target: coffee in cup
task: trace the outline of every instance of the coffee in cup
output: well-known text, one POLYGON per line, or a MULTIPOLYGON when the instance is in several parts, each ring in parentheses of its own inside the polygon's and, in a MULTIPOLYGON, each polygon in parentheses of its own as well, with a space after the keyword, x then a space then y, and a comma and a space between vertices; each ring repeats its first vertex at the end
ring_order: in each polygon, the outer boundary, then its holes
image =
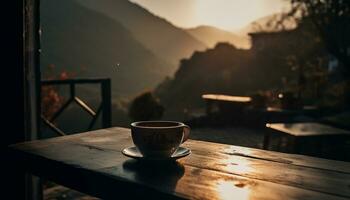
POLYGON ((172 121, 140 121, 138 122, 133 122, 131 125, 131 129, 132 139, 136 147, 140 152, 143 156, 158 157, 169 157, 177 150, 180 145, 188 139, 189 134, 190 130, 189 126, 185 125, 184 123, 172 121))

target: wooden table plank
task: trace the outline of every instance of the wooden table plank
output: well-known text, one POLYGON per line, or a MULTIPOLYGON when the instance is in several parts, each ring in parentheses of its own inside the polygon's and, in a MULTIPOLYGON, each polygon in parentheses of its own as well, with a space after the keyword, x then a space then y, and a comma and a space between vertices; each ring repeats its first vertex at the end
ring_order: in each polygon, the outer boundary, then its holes
POLYGON ((221 154, 225 154, 244 157, 274 162, 287 164, 304 167, 319 169, 329 170, 337 172, 350 174, 350 163, 348 162, 333 160, 326 159, 296 154, 292 154, 270 151, 252 148, 237 146, 215 143, 208 142, 202 141, 189 140, 185 145, 191 146, 196 145, 196 149, 206 153, 206 154, 218 156, 221 154), (198 142, 203 145, 197 146, 196 144, 198 142))
MULTIPOLYGON (((331 160, 295 154, 290 154, 245 147, 243 147, 209 142, 199 141, 199 143, 204 144, 204 150, 209 154, 215 153, 219 149, 226 153, 270 161, 290 164, 307 167, 324 169, 347 173, 350 173, 350 163, 341 161, 331 160)), ((56 143, 72 141, 81 141, 84 145, 88 145, 92 148, 95 147, 94 144, 103 145, 111 148, 116 151, 128 145, 132 145, 130 138, 130 133, 129 129, 115 127, 117 128, 104 129, 78 134, 42 140, 38 140, 25 143, 26 144, 12 145, 15 147, 24 150, 31 150, 38 149, 49 146, 56 143), (125 145, 121 144, 125 143, 125 145)), ((184 144, 191 146, 190 143, 198 143, 194 140, 189 140, 184 144)))
MULTIPOLYGON (((137 164, 131 164, 132 160, 122 155, 120 151, 124 148, 132 145, 129 129, 112 128, 40 141, 35 141, 23 144, 13 145, 12 148, 30 153, 36 159, 45 162, 45 160, 58 161, 62 164, 88 170, 117 179, 123 178, 126 182, 136 182, 144 186, 151 185, 153 189, 163 190, 165 194, 173 193, 179 197, 189 197, 188 194, 194 194, 189 198, 211 199, 225 193, 219 191, 227 188, 227 192, 234 190, 236 195, 241 191, 250 197, 244 199, 259 199, 267 197, 267 199, 290 199, 311 198, 323 199, 350 198, 350 163, 338 161, 333 161, 305 156, 285 154, 255 149, 190 140, 184 144, 191 148, 193 153, 179 162, 185 171, 176 182, 176 186, 166 185, 175 183, 175 181, 163 180, 164 187, 155 185, 153 181, 158 181, 152 178, 138 178, 137 164), (249 182, 246 187, 241 187, 240 182, 249 182)), ((159 177, 168 177, 163 174, 159 177)))
MULTIPOLYGON (((185 144, 190 146, 190 144, 200 142, 209 155, 210 154, 215 153, 219 149, 226 153, 270 161, 290 164, 307 167, 324 169, 346 173, 350 173, 350 163, 341 161, 318 158, 314 157, 295 154, 290 154, 277 152, 245 147, 230 145, 209 142, 192 140, 188 140, 185 144)), ((55 143, 71 141, 82 141, 84 145, 89 145, 92 149, 95 144, 106 146, 116 151, 121 148, 124 148, 132 144, 130 136, 130 130, 125 128, 114 127, 116 128, 104 129, 79 134, 64 136, 66 137, 59 137, 43 140, 39 140, 28 142, 24 144, 14 145, 18 148, 25 150, 34 148, 37 149, 46 146, 50 146, 55 143)))
POLYGON ((143 164, 138 166, 138 163, 133 160, 129 160, 124 163, 122 168, 118 167, 114 167, 102 170, 107 174, 110 174, 127 179, 135 179, 142 184, 150 185, 156 189, 160 189, 164 192, 171 192, 184 198, 195 199, 313 199, 317 196, 317 199, 344 199, 346 198, 321 193, 289 186, 277 184, 269 182, 252 179, 211 170, 190 166, 185 163, 180 161, 179 165, 184 168, 184 174, 178 176, 178 179, 174 178, 175 176, 164 173, 163 172, 158 174, 154 168, 145 168, 150 171, 146 172, 143 164))

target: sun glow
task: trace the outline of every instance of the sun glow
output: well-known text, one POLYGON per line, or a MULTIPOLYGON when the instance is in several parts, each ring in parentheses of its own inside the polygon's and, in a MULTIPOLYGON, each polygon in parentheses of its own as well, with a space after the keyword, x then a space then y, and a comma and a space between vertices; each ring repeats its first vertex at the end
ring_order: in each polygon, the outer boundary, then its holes
POLYGON ((243 0, 230 0, 208 1, 203 1, 198 0, 197 3, 196 10, 195 14, 198 21, 202 21, 207 23, 207 24, 216 26, 222 28, 238 29, 244 26, 255 19, 256 19, 260 9, 261 3, 252 3, 251 1, 243 0))
POLYGON ((288 1, 280 0, 205 0, 151 0, 153 1, 145 0, 129 0, 144 7, 155 14, 161 16, 178 26, 186 28, 202 25, 209 25, 228 30, 234 30, 242 28, 257 19, 269 15, 285 10, 289 6, 288 1))

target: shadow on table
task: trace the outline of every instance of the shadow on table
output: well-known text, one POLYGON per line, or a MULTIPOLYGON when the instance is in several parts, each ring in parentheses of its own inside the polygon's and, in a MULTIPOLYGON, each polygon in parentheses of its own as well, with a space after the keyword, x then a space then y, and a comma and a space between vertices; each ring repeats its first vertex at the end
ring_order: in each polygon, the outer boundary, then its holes
POLYGON ((184 166, 180 163, 176 161, 162 162, 154 162, 142 161, 132 160, 128 160, 123 163, 123 169, 134 174, 136 180, 151 186, 161 187, 163 191, 164 190, 169 191, 173 191, 175 188, 179 179, 184 175, 185 170, 184 166))

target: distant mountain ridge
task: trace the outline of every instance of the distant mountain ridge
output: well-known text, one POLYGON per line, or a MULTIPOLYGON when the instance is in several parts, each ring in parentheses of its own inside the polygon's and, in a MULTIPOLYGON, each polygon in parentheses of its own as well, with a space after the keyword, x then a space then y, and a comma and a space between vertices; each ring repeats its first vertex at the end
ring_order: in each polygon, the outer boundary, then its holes
POLYGON ((210 48, 214 47, 217 43, 222 42, 227 42, 237 47, 237 48, 241 48, 246 49, 250 47, 250 42, 248 37, 246 36, 238 35, 234 33, 227 31, 211 26, 198 26, 198 27, 186 29, 186 31, 192 35, 194 37, 206 44, 210 48))
POLYGON ((80 4, 86 7, 94 10, 112 18, 120 23, 129 30, 138 41, 150 50, 156 55, 174 65, 174 73, 180 60, 180 59, 189 57, 195 50, 203 50, 207 48, 207 46, 195 38, 184 30, 180 29, 164 19, 156 16, 137 4, 124 0, 79 0, 80 4))
POLYGON ((42 46, 41 61, 41 67, 44 78, 50 72, 49 65, 54 65, 56 72, 64 71, 75 72, 77 77, 108 77, 112 79, 112 94, 115 96, 125 96, 138 94, 140 92, 154 87, 167 76, 171 74, 171 65, 158 57, 136 40, 130 32, 122 25, 116 21, 106 16, 80 5, 74 0, 46 0, 41 2, 41 23, 42 31, 41 42, 42 46))

